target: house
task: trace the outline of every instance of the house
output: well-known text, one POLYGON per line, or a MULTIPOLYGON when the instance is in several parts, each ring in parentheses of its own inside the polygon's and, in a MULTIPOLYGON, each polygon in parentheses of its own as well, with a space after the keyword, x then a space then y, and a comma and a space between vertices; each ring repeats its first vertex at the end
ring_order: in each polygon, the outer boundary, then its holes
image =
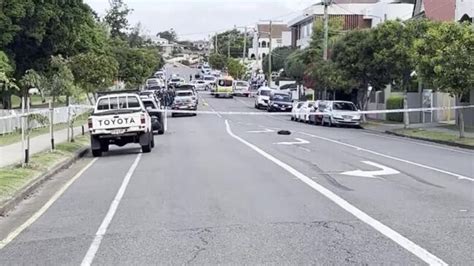
MULTIPOLYGON (((363 28, 371 28, 384 21, 390 19, 407 19, 411 17, 413 5, 410 0, 333 0, 332 3, 328 8, 328 12, 329 18, 342 18, 343 22, 343 31, 363 28)), ((324 6, 322 1, 304 9, 302 13, 288 23, 292 33, 292 47, 304 49, 309 46, 313 29, 313 25, 316 20, 322 20, 324 16, 324 6)))
POLYGON ((169 44, 169 41, 166 39, 159 37, 161 36, 149 35, 151 36, 146 36, 146 38, 150 40, 155 44, 159 46, 162 45, 169 44))
POLYGON ((413 11, 413 18, 426 18, 437 21, 468 21, 472 22, 474 15, 474 0, 445 0, 441 1, 437 0, 414 0, 415 3, 413 11))
POLYGON ((287 46, 291 46, 291 32, 286 24, 279 23, 277 24, 273 23, 271 27, 271 37, 270 34, 270 23, 258 23, 254 32, 252 47, 248 50, 248 59, 256 59, 257 61, 262 59, 269 54, 270 48, 270 41, 272 49, 279 47, 287 46))

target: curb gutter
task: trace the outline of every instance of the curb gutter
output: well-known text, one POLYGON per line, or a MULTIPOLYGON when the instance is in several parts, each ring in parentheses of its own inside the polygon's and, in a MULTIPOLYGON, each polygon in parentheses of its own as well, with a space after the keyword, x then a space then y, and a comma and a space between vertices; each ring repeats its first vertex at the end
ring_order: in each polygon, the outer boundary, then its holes
POLYGON ((391 131, 390 130, 386 130, 385 133, 391 135, 419 140, 427 141, 445 145, 457 147, 472 150, 474 150, 474 146, 469 145, 465 144, 452 142, 440 140, 435 140, 421 137, 409 136, 391 131))
POLYGON ((33 193, 46 181, 56 174, 67 168, 73 164, 73 163, 87 154, 89 150, 89 147, 84 147, 74 153, 73 157, 61 162, 54 166, 45 173, 38 176, 33 179, 26 185, 14 195, 6 200, 0 201, 0 217, 6 215, 10 211, 15 208, 18 204, 29 196, 33 193))

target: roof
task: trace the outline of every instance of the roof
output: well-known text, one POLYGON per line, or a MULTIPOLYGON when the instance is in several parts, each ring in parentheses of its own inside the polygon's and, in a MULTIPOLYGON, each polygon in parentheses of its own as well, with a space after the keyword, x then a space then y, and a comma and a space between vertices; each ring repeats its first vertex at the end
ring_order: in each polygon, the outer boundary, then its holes
POLYGON ((456 4, 456 0, 445 0, 441 1, 437 0, 417 0, 415 6, 413 14, 414 17, 418 17, 422 16, 432 20, 441 21, 454 21, 455 19, 456 4))
MULTIPOLYGON (((272 24, 272 39, 278 38, 282 38, 282 32, 290 32, 290 30, 286 24, 272 24)), ((270 25, 268 24, 258 24, 257 26, 257 30, 259 34, 260 37, 267 38, 269 37, 270 27, 270 25)))
MULTIPOLYGON (((349 3, 340 3, 336 1, 332 5, 328 7, 328 15, 366 15, 369 11, 378 1, 373 1, 369 3, 355 3, 357 2, 349 3)), ((312 16, 324 16, 324 6, 320 4, 316 4, 306 8, 303 12, 303 14, 290 21, 288 25, 291 27, 300 24, 305 21, 311 19, 312 16)), ((349 0, 339 0, 342 1, 351 1, 349 0)))

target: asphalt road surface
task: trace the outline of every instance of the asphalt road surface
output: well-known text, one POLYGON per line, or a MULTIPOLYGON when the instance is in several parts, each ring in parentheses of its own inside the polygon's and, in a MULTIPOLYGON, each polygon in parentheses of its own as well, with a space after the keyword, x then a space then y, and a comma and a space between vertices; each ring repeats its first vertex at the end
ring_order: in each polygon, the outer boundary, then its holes
MULTIPOLYGON (((474 265, 474 182, 473 155, 471 151, 387 136, 360 129, 323 127, 291 122, 288 116, 279 117, 216 114, 168 118, 168 133, 155 137, 156 146, 152 153, 142 154, 137 146, 113 148, 100 159, 85 158, 68 170, 54 177, 35 195, 28 199, 7 217, 0 218, 0 239, 10 238, 0 244, 0 265, 104 264, 109 265, 179 264, 407 264, 439 263, 474 265), (72 177, 75 181, 54 201, 50 200, 57 191, 65 188, 72 177), (292 135, 277 135, 279 129, 291 130, 292 135), (50 206, 39 210, 49 200, 50 206)), ((253 98, 216 99, 202 94, 199 109, 207 111, 253 111, 253 98)))

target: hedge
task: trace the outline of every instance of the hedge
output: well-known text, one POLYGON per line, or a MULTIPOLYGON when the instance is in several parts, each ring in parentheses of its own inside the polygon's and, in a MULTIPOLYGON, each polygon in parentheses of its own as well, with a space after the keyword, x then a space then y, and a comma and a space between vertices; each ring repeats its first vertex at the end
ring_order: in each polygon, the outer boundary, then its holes
MULTIPOLYGON (((403 97, 399 96, 392 96, 388 98, 386 104, 386 109, 390 110, 397 109, 403 109, 403 97)), ((403 122, 403 113, 399 112, 401 113, 389 113, 386 115, 387 121, 403 122)))

